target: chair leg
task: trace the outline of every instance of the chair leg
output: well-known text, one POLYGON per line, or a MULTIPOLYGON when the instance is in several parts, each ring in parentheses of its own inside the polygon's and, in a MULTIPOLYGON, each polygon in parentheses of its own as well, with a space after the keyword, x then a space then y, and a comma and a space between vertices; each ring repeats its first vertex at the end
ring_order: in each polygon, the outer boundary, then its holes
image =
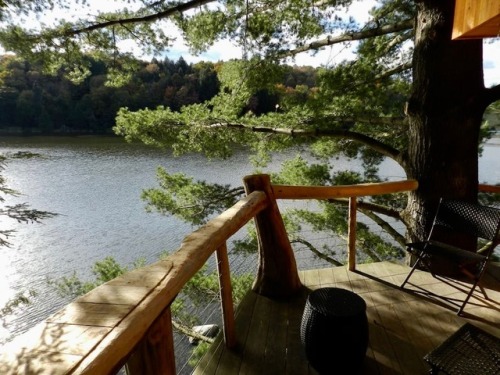
POLYGON ((416 269, 420 262, 422 258, 423 257, 421 253, 418 256, 416 261, 409 273, 401 285, 400 288, 404 288, 404 286, 408 281, 411 276, 416 269))
POLYGON ((458 316, 461 316, 465 307, 473 293, 479 281, 480 280, 476 280, 473 284, 462 305, 459 309, 457 313, 458 316))
POLYGON ((461 315, 465 306, 472 295, 477 285, 479 287, 486 299, 488 299, 488 297, 485 290, 480 283, 481 278, 486 269, 487 263, 487 261, 484 261, 481 265, 478 273, 474 278, 474 282, 471 288, 471 289, 462 305, 458 311, 457 315, 461 315))
POLYGON ((481 286, 483 285, 478 284, 478 286, 483 294, 485 298, 485 299, 489 299, 488 295, 486 294, 486 290, 481 286))

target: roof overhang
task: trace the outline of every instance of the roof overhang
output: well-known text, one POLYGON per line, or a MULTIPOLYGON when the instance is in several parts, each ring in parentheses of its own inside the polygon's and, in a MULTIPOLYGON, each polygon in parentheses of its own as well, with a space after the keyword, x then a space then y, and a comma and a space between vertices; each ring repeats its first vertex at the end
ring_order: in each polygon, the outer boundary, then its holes
POLYGON ((493 37, 500 37, 500 0, 456 0, 453 26, 452 39, 469 39, 493 37))

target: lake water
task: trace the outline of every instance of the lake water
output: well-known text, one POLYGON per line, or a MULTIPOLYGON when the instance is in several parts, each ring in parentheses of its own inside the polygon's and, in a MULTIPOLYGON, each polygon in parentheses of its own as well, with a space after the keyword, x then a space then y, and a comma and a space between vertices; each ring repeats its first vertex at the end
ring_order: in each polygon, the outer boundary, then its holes
MULTIPOLYGON (((148 263, 156 261, 160 253, 177 249, 185 235, 192 231, 192 227, 174 218, 145 212, 140 196, 142 189, 156 186, 155 170, 160 164, 170 172, 183 172, 198 179, 237 186, 241 185, 242 177, 253 170, 246 152, 240 151, 229 161, 210 161, 198 155, 190 155, 174 158, 166 151, 128 144, 119 139, 110 137, 96 137, 54 138, 34 137, 30 138, 0 138, 0 153, 27 151, 42 154, 42 158, 10 160, 3 173, 10 187, 24 193, 20 198, 8 198, 7 204, 28 202, 33 208, 55 212, 61 215, 41 223, 21 224, 3 219, 1 227, 16 230, 15 236, 11 237, 12 248, 0 248, 0 308, 19 291, 34 290, 38 295, 33 304, 27 307, 20 316, 9 317, 4 328, 0 326, 0 342, 24 331, 67 303, 47 281, 76 273, 84 279, 90 276, 92 265, 106 256, 112 256, 122 264, 130 264, 139 258, 144 258, 148 263)), ((492 138, 485 148, 480 164, 480 182, 500 183, 500 138, 492 138)), ((392 179, 405 178, 402 170, 390 160, 383 164, 382 175, 392 179)), ((341 158, 334 161, 336 169, 361 169, 357 162, 341 158)), ((295 154, 289 153, 275 158, 267 172, 277 170, 283 160, 295 154)))

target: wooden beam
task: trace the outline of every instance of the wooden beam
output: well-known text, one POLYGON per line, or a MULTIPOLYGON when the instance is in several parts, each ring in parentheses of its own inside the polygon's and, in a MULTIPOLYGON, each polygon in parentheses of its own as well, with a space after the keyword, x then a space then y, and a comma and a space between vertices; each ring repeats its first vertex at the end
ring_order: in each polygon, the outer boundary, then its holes
POLYGON ((452 39, 474 39, 500 36, 500 0, 456 0, 452 35, 452 39))
POLYGON ((347 198, 357 196, 364 196, 386 194, 415 190, 418 186, 418 182, 415 180, 400 181, 351 185, 321 186, 301 186, 279 185, 273 185, 272 188, 276 199, 320 199, 347 198))

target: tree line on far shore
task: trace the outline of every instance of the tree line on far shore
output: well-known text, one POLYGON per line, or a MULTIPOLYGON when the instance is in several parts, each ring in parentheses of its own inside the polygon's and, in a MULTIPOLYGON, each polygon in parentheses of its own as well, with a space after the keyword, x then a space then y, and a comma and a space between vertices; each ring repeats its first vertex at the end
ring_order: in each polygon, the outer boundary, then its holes
MULTIPOLYGON (((189 65, 181 56, 176 62, 167 58, 161 61, 153 59, 149 62, 136 60, 137 68, 125 85, 113 86, 107 82, 108 69, 104 64, 89 57, 87 62, 91 73, 79 84, 72 83, 61 74, 49 75, 42 73, 42 68, 39 64, 20 59, 12 55, 0 56, 0 133, 21 135, 42 134, 46 135, 63 134, 111 134, 117 112, 122 106, 134 110, 164 106, 178 112, 184 105, 200 103, 210 99, 219 92, 220 84, 217 73, 223 63, 201 62, 189 65)), ((247 108, 256 114, 275 110, 281 93, 298 101, 305 100, 316 84, 316 69, 311 67, 285 66, 283 70, 283 83, 274 93, 264 90, 257 93, 247 108)))

